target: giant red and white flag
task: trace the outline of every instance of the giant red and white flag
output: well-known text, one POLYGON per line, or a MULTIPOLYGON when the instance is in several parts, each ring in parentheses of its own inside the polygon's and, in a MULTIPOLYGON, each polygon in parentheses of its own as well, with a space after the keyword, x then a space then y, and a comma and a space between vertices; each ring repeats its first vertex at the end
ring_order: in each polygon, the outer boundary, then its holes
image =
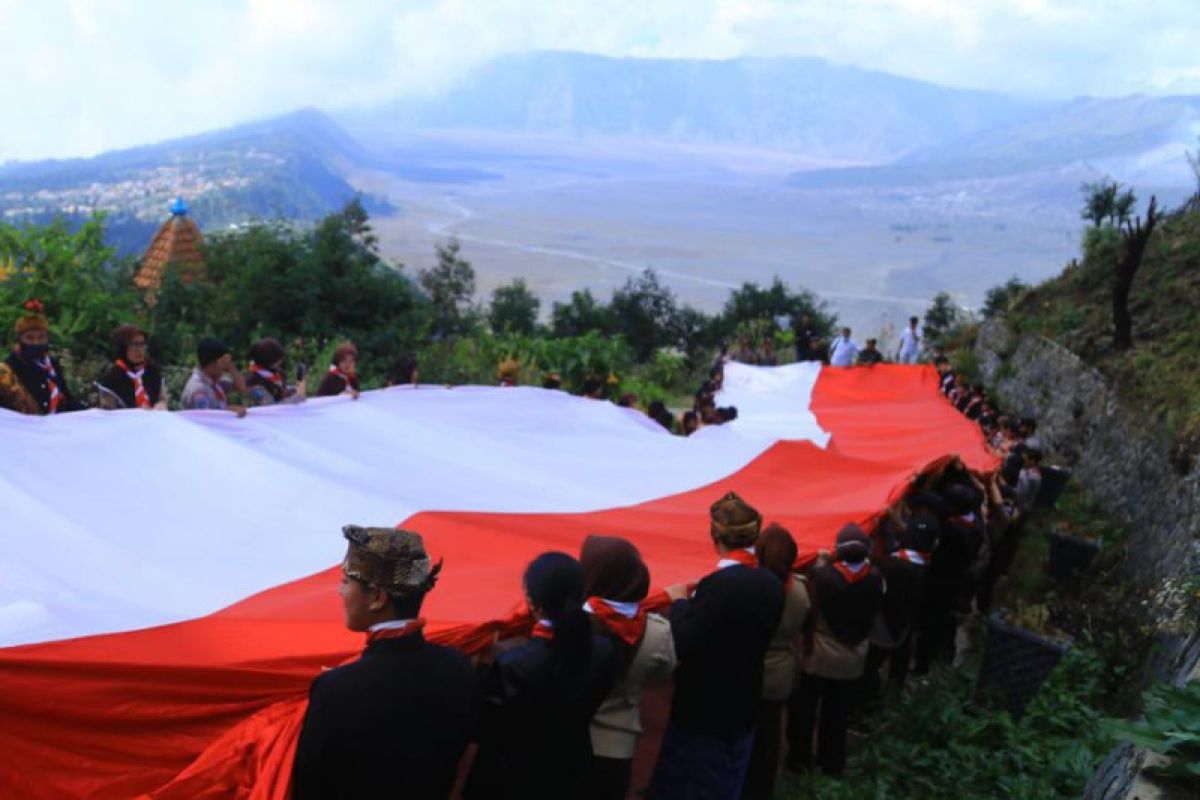
POLYGON ((245 420, 220 412, 161 414, 89 412, 45 419, 0 412, 0 502, 5 527, 0 546, 0 798, 283 798, 308 684, 319 671, 356 655, 362 641, 343 629, 336 594, 344 524, 400 524, 420 532, 446 568, 424 611, 429 638, 473 650, 499 629, 520 631, 520 575, 530 559, 549 548, 575 553, 589 532, 626 536, 640 547, 658 587, 700 577, 713 566, 707 531, 707 505, 731 488, 795 534, 804 556, 829 545, 842 523, 869 520, 919 471, 953 452, 976 470, 994 467, 976 427, 944 402, 930 368, 886 366, 841 370, 803 364, 769 369, 729 365, 721 403, 739 406, 739 420, 685 439, 669 435, 643 415, 613 405, 532 388, 400 388, 252 411, 245 420))

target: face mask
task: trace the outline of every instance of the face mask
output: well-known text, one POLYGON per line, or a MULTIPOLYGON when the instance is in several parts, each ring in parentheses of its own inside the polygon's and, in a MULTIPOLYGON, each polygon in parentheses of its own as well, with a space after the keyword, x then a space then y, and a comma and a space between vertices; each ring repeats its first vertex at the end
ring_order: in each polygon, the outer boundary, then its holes
POLYGON ((49 351, 49 344, 20 344, 20 350, 21 356, 28 360, 41 360, 46 357, 49 351))

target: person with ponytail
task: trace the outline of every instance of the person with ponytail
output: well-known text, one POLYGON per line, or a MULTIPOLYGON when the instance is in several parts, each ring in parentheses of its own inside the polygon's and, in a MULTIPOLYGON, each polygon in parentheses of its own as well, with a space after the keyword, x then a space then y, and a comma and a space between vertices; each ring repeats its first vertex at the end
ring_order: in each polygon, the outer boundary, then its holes
POLYGON ((581 798, 591 772, 592 749, 588 731, 593 716, 613 685, 617 657, 610 637, 594 633, 583 605, 584 576, 579 561, 564 553, 550 552, 538 556, 526 569, 523 582, 528 607, 536 622, 529 641, 501 652, 482 674, 483 722, 475 761, 462 795, 471 800, 533 800, 543 798, 581 798))
POLYGON ((765 653, 782 616, 784 595, 780 579, 760 567, 754 549, 760 534, 761 514, 731 491, 710 507, 709 534, 717 557, 716 570, 702 579, 689 599, 687 587, 671 586, 666 591, 673 600, 670 618, 679 665, 675 672, 671 715, 648 795, 655 800, 736 800, 741 797, 761 697, 765 653))
POLYGON ((593 630, 610 639, 615 651, 617 666, 616 683, 590 722, 594 768, 584 796, 593 800, 624 800, 631 780, 633 759, 642 728, 640 711, 642 690, 647 683, 668 681, 677 661, 669 622, 659 614, 648 613, 641 605, 650 588, 650 573, 636 547, 626 539, 593 535, 584 540, 580 558, 584 579, 584 609, 590 616, 593 630))
POLYGON ((788 766, 801 772, 811 766, 814 727, 818 742, 818 762, 826 775, 841 775, 845 765, 848 717, 858 682, 864 672, 870 634, 880 613, 884 592, 884 579, 868 558, 870 543, 867 536, 857 524, 849 523, 839 532, 833 561, 823 560, 808 573, 808 581, 814 590, 815 622, 808 631, 800 683, 789 704, 788 736, 789 744, 788 766))
POLYGON ((168 396, 166 385, 161 369, 147 354, 147 334, 135 325, 125 324, 115 329, 113 333, 113 364, 102 375, 98 383, 101 389, 101 405, 109 410, 122 409, 167 410, 168 396))
POLYGON ((313 681, 293 763, 291 800, 358 800, 362 798, 404 798, 408 800, 444 800, 451 795, 462 759, 479 723, 480 703, 478 684, 470 659, 457 650, 426 641, 421 610, 426 596, 434 587, 442 566, 429 557, 420 534, 395 528, 348 525, 342 529, 347 545, 339 591, 347 629, 365 635, 365 647, 359 659, 323 672, 313 681))
POLYGON ((764 659, 763 687, 752 752, 742 795, 743 800, 769 800, 773 795, 778 773, 781 749, 783 709, 793 692, 795 677, 799 671, 799 641, 810 612, 810 589, 805 578, 795 574, 794 567, 798 553, 797 545, 789 530, 773 522, 761 534, 756 550, 761 567, 777 577, 784 586, 784 606, 782 618, 772 638, 764 659))

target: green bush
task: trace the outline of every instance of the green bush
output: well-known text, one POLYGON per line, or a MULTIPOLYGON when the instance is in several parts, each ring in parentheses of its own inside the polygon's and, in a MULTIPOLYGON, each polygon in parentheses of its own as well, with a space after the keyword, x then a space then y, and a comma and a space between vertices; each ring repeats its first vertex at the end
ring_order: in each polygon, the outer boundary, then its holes
POLYGON ((1106 720, 1106 729, 1119 739, 1147 749, 1166 757, 1166 763, 1147 768, 1148 773, 1182 782, 1200 792, 1200 681, 1194 681, 1181 687, 1163 684, 1152 687, 1144 695, 1144 719, 1140 721, 1106 720))
POLYGON ((881 716, 873 720, 866 739, 850 753, 846 774, 838 780, 817 775, 786 779, 777 797, 812 800, 858 800, 875 797, 890 800, 926 800, 930 798, 994 798, 1008 800, 1044 800, 1079 797, 1090 775, 1110 746, 1110 738, 1096 726, 1099 715, 1093 706, 1099 698, 1104 662, 1083 647, 1070 649, 1020 721, 1013 719, 1007 712, 976 703, 974 677, 962 669, 948 669, 932 674, 927 684, 898 697, 881 716))

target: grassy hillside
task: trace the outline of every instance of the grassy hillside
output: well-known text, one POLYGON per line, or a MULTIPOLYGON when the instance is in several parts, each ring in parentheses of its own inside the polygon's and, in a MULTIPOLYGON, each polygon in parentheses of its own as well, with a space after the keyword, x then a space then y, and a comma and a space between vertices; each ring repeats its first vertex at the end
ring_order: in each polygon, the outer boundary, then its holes
POLYGON ((1042 284, 1021 297, 1007 315, 1017 330, 1037 332, 1063 344, 1109 377, 1124 400, 1145 414, 1148 423, 1163 430, 1171 440, 1173 461, 1184 472, 1200 453, 1200 265, 1200 203, 1194 202, 1165 218, 1148 246, 1145 261, 1134 283, 1130 306, 1134 321, 1134 348, 1123 352, 1113 349, 1111 291, 1116 250, 1103 242, 1089 249, 1088 256, 1068 266, 1060 276, 1042 284))

